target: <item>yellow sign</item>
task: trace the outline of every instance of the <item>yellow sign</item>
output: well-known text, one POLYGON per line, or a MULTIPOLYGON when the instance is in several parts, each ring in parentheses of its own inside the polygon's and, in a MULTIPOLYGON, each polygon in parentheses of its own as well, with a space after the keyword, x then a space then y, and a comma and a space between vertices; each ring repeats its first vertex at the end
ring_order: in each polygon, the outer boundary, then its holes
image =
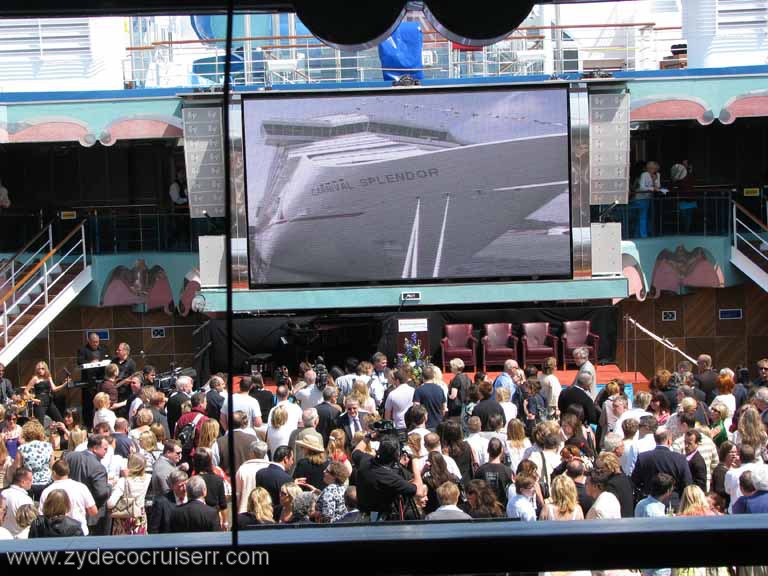
POLYGON ((743 191, 743 195, 746 197, 756 197, 760 195, 760 189, 756 187, 752 187, 754 188, 744 188, 743 191))
POLYGON ((73 220, 77 218, 77 214, 76 211, 61 211, 60 214, 60 219, 63 220, 73 220))

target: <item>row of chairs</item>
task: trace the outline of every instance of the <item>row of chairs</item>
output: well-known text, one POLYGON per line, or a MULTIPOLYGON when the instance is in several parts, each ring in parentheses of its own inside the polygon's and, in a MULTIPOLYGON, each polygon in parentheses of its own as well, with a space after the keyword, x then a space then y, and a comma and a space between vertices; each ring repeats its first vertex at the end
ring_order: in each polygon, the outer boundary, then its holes
MULTIPOLYGON (((550 322, 522 323, 522 334, 520 338, 514 334, 512 323, 500 323, 484 324, 485 335, 481 338, 482 348, 482 357, 481 370, 486 372, 488 366, 502 366, 507 359, 516 359, 521 366, 531 364, 540 365, 549 357, 559 358, 558 353, 560 338, 550 333, 550 322), (523 355, 518 355, 518 342, 523 355)), ((462 359, 468 371, 474 371, 478 368, 477 357, 477 339, 473 334, 473 324, 446 324, 445 329, 445 336, 441 341, 443 372, 447 371, 450 360, 454 358, 462 359)), ((599 347, 599 336, 591 332, 591 321, 567 321, 563 323, 562 348, 564 369, 573 361, 573 350, 582 347, 589 349, 589 358, 596 366, 599 347)))

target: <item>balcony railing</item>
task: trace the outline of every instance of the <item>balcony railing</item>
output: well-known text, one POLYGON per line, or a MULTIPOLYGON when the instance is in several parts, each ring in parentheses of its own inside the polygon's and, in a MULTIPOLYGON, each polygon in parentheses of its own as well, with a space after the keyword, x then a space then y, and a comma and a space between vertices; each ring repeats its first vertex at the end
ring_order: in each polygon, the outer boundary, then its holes
MULTIPOLYGON (((521 27, 502 41, 477 51, 462 50, 433 30, 425 30, 422 54, 423 66, 417 69, 401 69, 404 74, 420 71, 428 79, 465 78, 532 75, 557 75, 572 72, 643 70, 686 66, 685 54, 673 56, 673 46, 685 43, 679 27, 656 27, 654 23, 594 24, 521 27)), ((358 52, 344 52, 328 47, 311 35, 241 37, 234 39, 235 50, 232 56, 232 84, 237 85, 264 85, 325 82, 362 82, 382 80, 382 68, 376 48, 358 52)), ((130 47, 124 63, 125 85, 130 87, 213 86, 222 84, 225 59, 225 44, 222 38, 207 41, 193 40, 158 41, 146 46, 130 47)))

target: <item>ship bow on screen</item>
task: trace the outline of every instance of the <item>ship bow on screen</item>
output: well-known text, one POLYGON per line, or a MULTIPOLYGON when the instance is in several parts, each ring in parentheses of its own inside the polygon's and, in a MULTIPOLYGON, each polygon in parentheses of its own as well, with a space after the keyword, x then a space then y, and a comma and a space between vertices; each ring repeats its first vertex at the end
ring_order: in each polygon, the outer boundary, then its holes
POLYGON ((255 287, 268 286, 415 282, 420 281, 545 277, 567 277, 571 274, 567 89, 558 87, 543 89, 452 89, 379 92, 279 93, 249 97, 243 103, 251 283, 255 287))

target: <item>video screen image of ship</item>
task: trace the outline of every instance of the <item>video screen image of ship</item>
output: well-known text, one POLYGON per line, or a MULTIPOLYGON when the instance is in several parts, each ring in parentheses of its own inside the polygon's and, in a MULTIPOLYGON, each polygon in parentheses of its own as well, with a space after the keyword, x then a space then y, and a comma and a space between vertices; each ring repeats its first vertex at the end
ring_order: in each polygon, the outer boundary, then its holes
MULTIPOLYGON (((300 284, 501 277, 564 276, 570 273, 570 229, 568 193, 568 135, 566 123, 553 123, 537 134, 478 142, 455 134, 449 126, 421 125, 409 118, 396 120, 358 110, 303 118, 262 118, 258 127, 259 152, 265 152, 258 175, 248 168, 249 246, 253 284, 300 284)), ((247 139, 246 155, 256 152, 247 139)), ((246 130, 257 128, 246 123, 246 130)))

